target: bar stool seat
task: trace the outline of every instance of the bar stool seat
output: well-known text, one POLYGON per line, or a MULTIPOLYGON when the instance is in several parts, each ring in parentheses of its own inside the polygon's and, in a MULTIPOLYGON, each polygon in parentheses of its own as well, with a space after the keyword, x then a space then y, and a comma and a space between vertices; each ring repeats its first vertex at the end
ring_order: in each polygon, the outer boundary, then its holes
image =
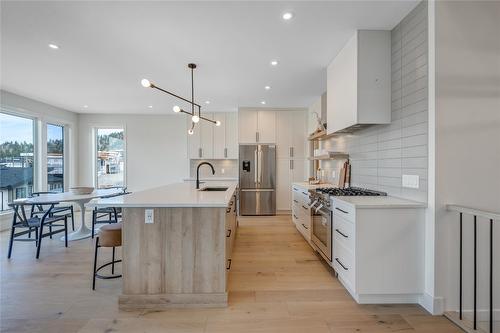
POLYGON ((114 274, 114 268, 115 264, 120 262, 123 260, 115 260, 115 248, 122 245, 122 223, 115 223, 106 225, 100 228, 99 232, 96 238, 95 245, 94 267, 93 274, 93 282, 92 289, 95 290, 95 286, 96 278, 105 279, 110 279, 119 278, 122 276, 121 274, 117 275, 114 274), (98 249, 101 247, 112 247, 112 260, 109 262, 97 267, 98 249), (98 274, 99 270, 111 265, 111 275, 104 275, 98 274))
POLYGON ((120 223, 111 224, 105 225, 101 227, 98 234, 99 238, 99 245, 102 247, 116 247, 122 245, 122 241, 121 237, 122 233, 122 224, 120 223))

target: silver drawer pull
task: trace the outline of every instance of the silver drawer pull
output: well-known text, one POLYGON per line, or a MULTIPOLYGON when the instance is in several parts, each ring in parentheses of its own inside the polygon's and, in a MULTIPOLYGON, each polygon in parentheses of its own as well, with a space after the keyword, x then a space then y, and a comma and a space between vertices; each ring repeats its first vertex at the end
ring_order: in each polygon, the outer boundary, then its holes
POLYGON ((349 269, 337 258, 335 258, 335 259, 342 268, 347 271, 349 269))
POLYGON ((227 259, 227 264, 226 269, 229 270, 230 270, 232 261, 232 259, 227 259))
POLYGON ((343 233, 338 229, 336 229, 334 230, 345 238, 348 238, 348 236, 343 233))
POLYGON ((335 209, 343 213, 348 214, 348 212, 344 210, 337 207, 335 207, 335 209))
POLYGON ((229 228, 227 235, 226 233, 226 237, 228 237, 228 239, 231 235, 232 230, 230 229, 229 228))
POLYGON ((302 225, 307 231, 309 229, 306 225, 302 224, 302 225))
POLYGON ((293 199, 294 203, 298 203, 298 201, 294 199, 294 201, 293 199))
POLYGON ((306 210, 308 210, 308 206, 307 208, 306 206, 302 205, 302 208, 306 210))
POLYGON ((294 213, 293 216, 295 219, 299 219, 298 218, 294 213))

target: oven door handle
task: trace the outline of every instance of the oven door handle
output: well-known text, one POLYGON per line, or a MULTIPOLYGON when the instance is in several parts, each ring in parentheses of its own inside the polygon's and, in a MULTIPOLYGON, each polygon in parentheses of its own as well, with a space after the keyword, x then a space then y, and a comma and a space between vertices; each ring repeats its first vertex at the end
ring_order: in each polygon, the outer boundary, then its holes
POLYGON ((318 211, 325 205, 321 204, 317 207, 316 206, 315 212, 318 213, 318 211))

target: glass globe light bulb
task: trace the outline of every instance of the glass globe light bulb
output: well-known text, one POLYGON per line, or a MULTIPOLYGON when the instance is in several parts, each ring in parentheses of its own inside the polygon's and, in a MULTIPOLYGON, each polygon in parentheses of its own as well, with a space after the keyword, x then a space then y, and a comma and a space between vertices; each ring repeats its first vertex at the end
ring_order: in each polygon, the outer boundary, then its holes
POLYGON ((198 123, 200 119, 199 116, 195 115, 193 115, 192 118, 192 122, 197 123, 198 123))
POLYGON ((188 134, 191 135, 195 134, 194 133, 194 131, 192 128, 188 130, 188 134))
POLYGON ((177 113, 181 111, 181 108, 179 106, 176 105, 173 107, 173 111, 177 113))
POLYGON ((146 79, 142 79, 141 81, 141 85, 144 87, 151 87, 151 83, 150 81, 146 79))
POLYGON ((221 124, 221 123, 218 119, 215 123, 216 126, 220 126, 221 124))

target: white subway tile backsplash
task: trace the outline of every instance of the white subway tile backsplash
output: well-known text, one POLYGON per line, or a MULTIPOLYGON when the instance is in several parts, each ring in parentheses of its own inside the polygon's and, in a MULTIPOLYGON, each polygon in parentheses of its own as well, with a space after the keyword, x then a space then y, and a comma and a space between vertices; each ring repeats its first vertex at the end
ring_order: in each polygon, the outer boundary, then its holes
POLYGON ((402 158, 402 167, 405 168, 427 168, 427 157, 414 157, 410 158, 402 158))
POLYGON ((426 134, 428 129, 428 124, 426 123, 422 123, 418 124, 402 128, 402 137, 406 137, 423 134, 426 134))
POLYGON ((422 145, 420 146, 416 146, 403 148, 401 151, 401 156, 402 158, 413 157, 427 157, 428 155, 428 150, 427 145, 422 145))
POLYGON ((427 111, 423 111, 408 116, 403 118, 402 119, 402 127, 409 127, 418 124, 423 123, 427 123, 428 121, 428 113, 427 111))
POLYGON ((416 135, 402 138, 402 147, 408 147, 422 145, 426 145, 428 141, 428 137, 427 134, 419 134, 421 135, 416 135))
MULTIPOLYGON (((427 171, 428 95, 427 53, 428 49, 427 34, 427 2, 423 1, 402 20, 391 32, 391 55, 391 92, 391 109, 392 123, 385 125, 374 125, 354 133, 333 138, 321 143, 321 146, 332 150, 345 151, 349 153, 352 166, 351 175, 351 181, 352 185, 384 191, 392 195, 425 202, 427 201, 427 171), (411 175, 418 175, 420 180, 418 189, 402 188, 402 174, 411 175)), ((328 171, 334 170, 338 173, 343 161, 322 161, 321 168, 328 171)))

